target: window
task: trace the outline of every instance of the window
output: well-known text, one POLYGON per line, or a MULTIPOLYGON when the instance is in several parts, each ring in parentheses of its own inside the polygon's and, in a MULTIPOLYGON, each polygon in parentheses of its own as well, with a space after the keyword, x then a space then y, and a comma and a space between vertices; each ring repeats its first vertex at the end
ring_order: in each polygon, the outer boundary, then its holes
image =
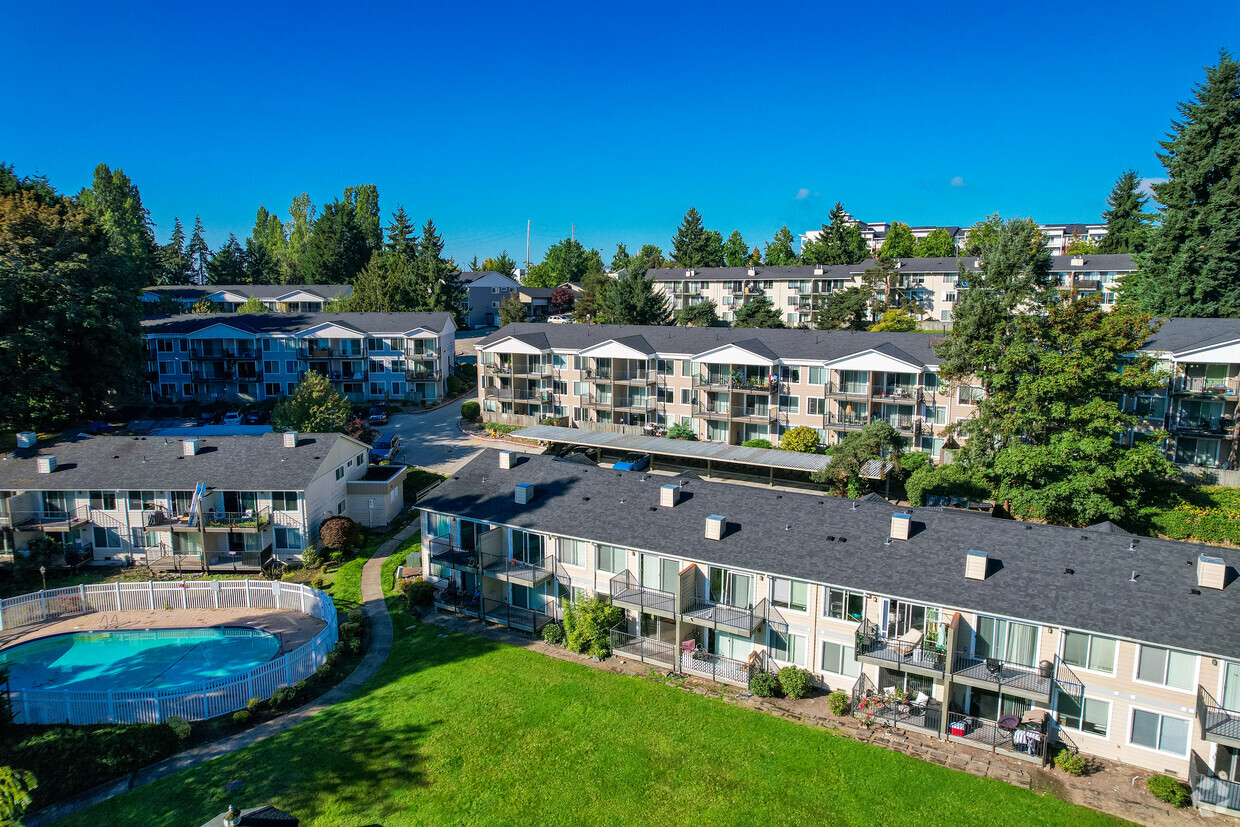
POLYGON ((674 360, 658 359, 655 362, 655 370, 657 374, 671 375, 674 371, 674 360))
POLYGON ((359 453, 355 459, 355 464, 359 466, 364 465, 365 453, 359 453))
POLYGON ((1166 401, 1165 397, 1159 396, 1140 396, 1135 399, 1134 413, 1138 416, 1147 419, 1160 419, 1164 418, 1166 401))
POLYGON ((982 658, 995 658, 1032 668, 1037 662, 1038 641, 1038 626, 982 616, 977 621, 974 648, 975 656, 982 658))
POLYGON ((157 342, 157 352, 172 352, 173 350, 172 341, 170 340, 159 339, 157 342))
POLYGON ((957 293, 954 291, 946 291, 944 294, 944 302, 953 303, 957 301, 957 293))
POLYGON ((154 491, 128 491, 128 509, 132 511, 137 511, 154 508, 156 504, 156 495, 154 491))
POLYGON ((825 673, 838 674, 846 677, 855 678, 860 675, 860 665, 855 659, 854 647, 823 640, 822 644, 821 671, 825 673))
POLYGON ((925 408, 925 413, 928 423, 938 425, 946 425, 948 410, 947 406, 935 406, 927 405, 925 408))
POLYGON ((825 615, 833 619, 851 621, 860 621, 864 614, 864 594, 840 589, 828 589, 828 598, 824 607, 825 615))
POLYGON ((1187 755, 1189 735, 1189 721, 1139 709, 1134 709, 1132 715, 1130 737, 1131 744, 1180 756, 1187 755))
POLYGON ((278 548, 286 550, 300 550, 303 546, 300 530, 296 528, 284 527, 275 527, 275 543, 278 548))
POLYGON ((683 388, 682 387, 680 397, 680 403, 683 405, 691 405, 693 401, 693 389, 683 388))
POLYGON ((558 542, 558 560, 562 563, 579 567, 586 567, 588 545, 585 541, 560 538, 558 542))
POLYGON ((130 543, 133 548, 138 549, 146 549, 146 533, 142 527, 131 527, 131 534, 130 543))
POLYGON ((936 372, 925 372, 922 377, 922 382, 925 389, 936 393, 939 386, 939 378, 936 372))
POLYGON ((808 583, 776 577, 771 577, 772 602, 776 607, 805 612, 808 605, 808 583))
POLYGON ((826 368, 822 367, 809 367, 809 384, 814 385, 826 385, 826 368))
POLYGON ((620 573, 626 569, 627 555, 627 549, 606 545, 599 545, 597 552, 597 568, 601 571, 612 573, 620 573))
POLYGON ((769 635, 769 647, 773 658, 782 662, 803 667, 805 666, 805 656, 806 638, 802 635, 777 631, 770 628, 769 635))
POLYGON ((281 385, 278 383, 265 383, 264 388, 265 395, 268 397, 275 397, 280 395, 281 391, 281 385))
POLYGON ((1075 698, 1061 692, 1057 694, 1057 720, 1060 726, 1105 738, 1108 734, 1111 706, 1109 702, 1091 698, 1085 698, 1080 702, 1075 698))
POLYGON ((344 466, 339 466, 335 471, 335 479, 340 480, 344 475, 344 466))
POLYGON ((693 368, 691 360, 682 360, 680 363, 680 375, 683 377, 688 377, 693 375, 693 368))
POLYGON ((287 383, 287 394, 290 395, 294 394, 296 387, 296 383, 287 383))
POLYGON ((169 374, 174 372, 174 363, 170 361, 161 361, 159 364, 159 369, 160 373, 169 374))
POLYGON ((93 533, 94 547, 112 549, 121 547, 121 538, 115 529, 109 527, 93 526, 93 533))
POLYGON ((293 361, 286 361, 285 366, 285 373, 292 374, 296 374, 296 363, 293 361))
POLYGON ((781 395, 779 398, 779 409, 781 413, 799 414, 799 397, 795 396, 787 396, 781 395))
POLYGON ((1117 644, 1115 639, 1078 632, 1064 631, 1063 661, 1069 665, 1114 675, 1117 644))
POLYGON ((809 416, 823 416, 827 411, 825 398, 807 397, 806 402, 806 411, 809 416))
POLYGON ((105 491, 89 491, 89 503, 91 509, 100 510, 115 510, 116 506, 116 496, 115 492, 105 491))
POLYGON ((272 507, 274 511, 293 512, 298 510, 298 495, 296 491, 276 491, 272 493, 272 507))
POLYGON ((337 514, 344 514, 347 509, 347 501, 342 499, 337 505, 337 514))
POLYGON ((584 396, 588 393, 585 382, 577 381, 572 382, 573 395, 579 397, 584 396))
POLYGON ((183 376, 191 374, 191 366, 189 362, 180 362, 180 371, 183 376))
POLYGON ((430 512, 427 512, 426 519, 428 537, 437 538, 447 537, 450 532, 450 521, 447 515, 430 512))
POLYGON ((1144 682, 1162 685, 1191 692, 1195 683, 1196 657, 1187 653, 1163 648, 1142 645, 1138 658, 1136 679, 1144 682))
POLYGON ((958 399, 960 404, 967 404, 972 405, 984 398, 984 388, 973 386, 961 386, 958 392, 958 399))
POLYGON ((264 361, 263 368, 265 374, 276 373, 280 372, 279 368, 280 364, 278 361, 264 361))

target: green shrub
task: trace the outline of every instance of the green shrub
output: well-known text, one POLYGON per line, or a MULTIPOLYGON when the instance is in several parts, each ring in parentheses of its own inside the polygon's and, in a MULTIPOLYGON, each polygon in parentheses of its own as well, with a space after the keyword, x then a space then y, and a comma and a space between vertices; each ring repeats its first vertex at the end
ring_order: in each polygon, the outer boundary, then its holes
POLYGON ((359 637, 345 641, 345 648, 349 654, 358 654, 362 649, 362 642, 359 637))
POLYGON ((251 711, 243 709, 232 714, 232 720, 234 724, 241 726, 248 724, 251 718, 251 711))
POLYGON ((779 680, 775 675, 764 671, 756 674, 751 677, 749 686, 751 693, 759 697, 767 698, 778 696, 779 690, 779 680))
POLYGON ((189 721, 179 716, 171 716, 165 722, 175 735, 178 740, 186 740, 192 735, 192 727, 189 721))
POLYGON ((325 577, 321 574, 317 574, 311 579, 310 584, 311 588, 322 591, 326 584, 325 577))
POLYGON ((338 665, 341 657, 339 652, 332 650, 324 657, 324 662, 321 668, 325 669, 329 672, 334 671, 338 665))
POLYGON ((902 474, 906 477, 927 466, 932 465, 932 459, 929 453, 922 451, 910 451, 902 455, 900 459, 900 469, 902 474))
POLYGON ((1066 773, 1076 776, 1083 775, 1087 767, 1087 759, 1077 751, 1066 749, 1062 749, 1055 755, 1054 762, 1055 766, 1066 773))
POLYGON ((697 441, 697 437, 693 430, 689 425, 682 423, 678 423, 668 428, 666 436, 671 439, 678 439, 688 441, 697 441))
POLYGON ((780 688, 787 697, 795 700, 806 697, 812 688, 812 680, 809 672, 796 666, 787 666, 780 670, 778 677, 780 688))
POLYGON ((741 443, 742 447, 758 448, 767 449, 771 449, 775 446, 768 440, 759 438, 757 439, 747 440, 741 443))
POLYGON ((262 701, 259 697, 251 697, 246 704, 246 710, 252 713, 256 712, 261 705, 262 701))
POLYGON ((542 633, 543 640, 549 644, 554 645, 558 645, 564 641, 564 629, 557 623, 550 623, 543 628, 542 633))
POLYGON ((610 631, 623 617, 623 611, 602 597, 596 594, 588 599, 575 603, 568 601, 563 602, 565 642, 566 647, 575 652, 588 654, 594 657, 603 658, 610 654, 610 631))
POLYGON ((850 707, 850 699, 847 693, 838 690, 832 692, 828 695, 827 702, 828 708, 831 713, 838 716, 842 716, 848 714, 850 707))
POLYGON ((1184 785, 1176 779, 1166 775, 1157 774, 1148 778, 1146 784, 1151 794, 1156 798, 1175 807, 1187 807, 1191 802, 1191 795, 1184 785))
POLYGON ((446 388, 448 396, 458 396, 464 389, 464 384, 458 377, 450 375, 446 380, 446 388))
POLYGON ((486 423, 484 427, 487 432, 491 434, 493 438, 499 438, 511 433, 516 430, 520 430, 522 426, 497 423, 486 423))
POLYGON ((429 581, 418 579, 411 583, 405 591, 405 595, 408 605, 411 609, 426 608, 433 604, 434 596, 434 587, 429 581))
POLYGON ((924 506, 926 497, 931 494, 938 495, 961 497, 968 499, 983 500, 991 494, 985 483, 971 477, 960 464, 950 464, 936 467, 925 465, 910 474, 905 484, 905 489, 911 504, 918 507, 924 506))
POLYGON ((785 432, 780 441, 780 448, 787 451, 807 453, 815 452, 819 445, 819 437, 816 430, 807 426, 796 426, 785 432))
POLYGON ((456 367, 457 371, 464 380, 471 382, 476 382, 478 369, 476 364, 466 363, 459 363, 456 367))
POLYGON ((361 623, 347 622, 340 625, 339 630, 341 639, 350 640, 360 638, 362 632, 361 623))
POLYGON ((463 418, 469 421, 477 421, 481 414, 480 404, 476 401, 471 400, 463 403, 461 407, 461 414, 463 418))
POLYGON ((291 705, 296 701, 297 695, 297 691, 294 687, 284 686, 276 689, 272 695, 270 701, 271 707, 276 710, 282 709, 291 705))
POLYGON ((350 610, 349 610, 346 616, 348 622, 353 623, 361 623, 365 616, 364 610, 360 608, 355 608, 350 610))
POLYGON ((326 558, 320 550, 313 546, 307 546, 302 553, 302 563, 308 568, 316 568, 320 567, 326 562, 326 558))

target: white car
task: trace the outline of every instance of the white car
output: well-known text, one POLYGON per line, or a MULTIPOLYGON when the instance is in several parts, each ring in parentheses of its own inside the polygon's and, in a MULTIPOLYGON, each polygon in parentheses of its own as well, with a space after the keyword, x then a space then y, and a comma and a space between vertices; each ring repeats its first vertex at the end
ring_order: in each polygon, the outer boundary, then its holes
POLYGON ((572 323, 572 319, 570 315, 566 314, 555 314, 547 317, 547 322, 552 323, 559 324, 572 323))
POLYGON ((239 425, 243 424, 243 415, 239 412, 228 412, 223 417, 222 424, 227 425, 239 425))

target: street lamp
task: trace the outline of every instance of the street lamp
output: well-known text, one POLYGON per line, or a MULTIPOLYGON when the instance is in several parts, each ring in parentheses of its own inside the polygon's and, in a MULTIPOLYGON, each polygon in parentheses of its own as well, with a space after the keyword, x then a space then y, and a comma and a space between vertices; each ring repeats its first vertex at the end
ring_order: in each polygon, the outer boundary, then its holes
POLYGON ((43 586, 43 590, 46 591, 46 567, 42 565, 39 568, 39 572, 42 578, 43 586))

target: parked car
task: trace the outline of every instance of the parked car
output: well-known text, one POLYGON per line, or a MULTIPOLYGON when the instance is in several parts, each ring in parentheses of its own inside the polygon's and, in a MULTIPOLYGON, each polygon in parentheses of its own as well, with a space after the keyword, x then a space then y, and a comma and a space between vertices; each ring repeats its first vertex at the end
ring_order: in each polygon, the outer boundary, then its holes
POLYGON ((244 424, 243 415, 239 412, 232 411, 224 414, 222 421, 222 425, 240 425, 244 424))
POLYGON ((219 415, 212 411, 205 411, 201 412, 198 420, 200 425, 205 425, 218 424, 220 420, 219 415))
POLYGON ((572 317, 567 314, 554 314, 547 317, 547 322, 552 323, 559 324, 572 323, 572 317))
POLYGON ((262 424, 266 418, 266 412, 260 409, 255 409, 245 413, 244 419, 246 424, 255 425, 262 424))
POLYGON ((400 438, 394 434, 381 434, 372 446, 371 459, 375 464, 388 464, 394 459, 400 449, 400 438))
POLYGON ((645 469, 649 465, 650 457, 648 454, 630 454, 624 456, 613 465, 614 470, 624 470, 639 471, 645 469))
POLYGON ((376 405, 369 409, 368 418, 369 424, 386 424, 388 421, 388 411, 386 405, 376 405))

